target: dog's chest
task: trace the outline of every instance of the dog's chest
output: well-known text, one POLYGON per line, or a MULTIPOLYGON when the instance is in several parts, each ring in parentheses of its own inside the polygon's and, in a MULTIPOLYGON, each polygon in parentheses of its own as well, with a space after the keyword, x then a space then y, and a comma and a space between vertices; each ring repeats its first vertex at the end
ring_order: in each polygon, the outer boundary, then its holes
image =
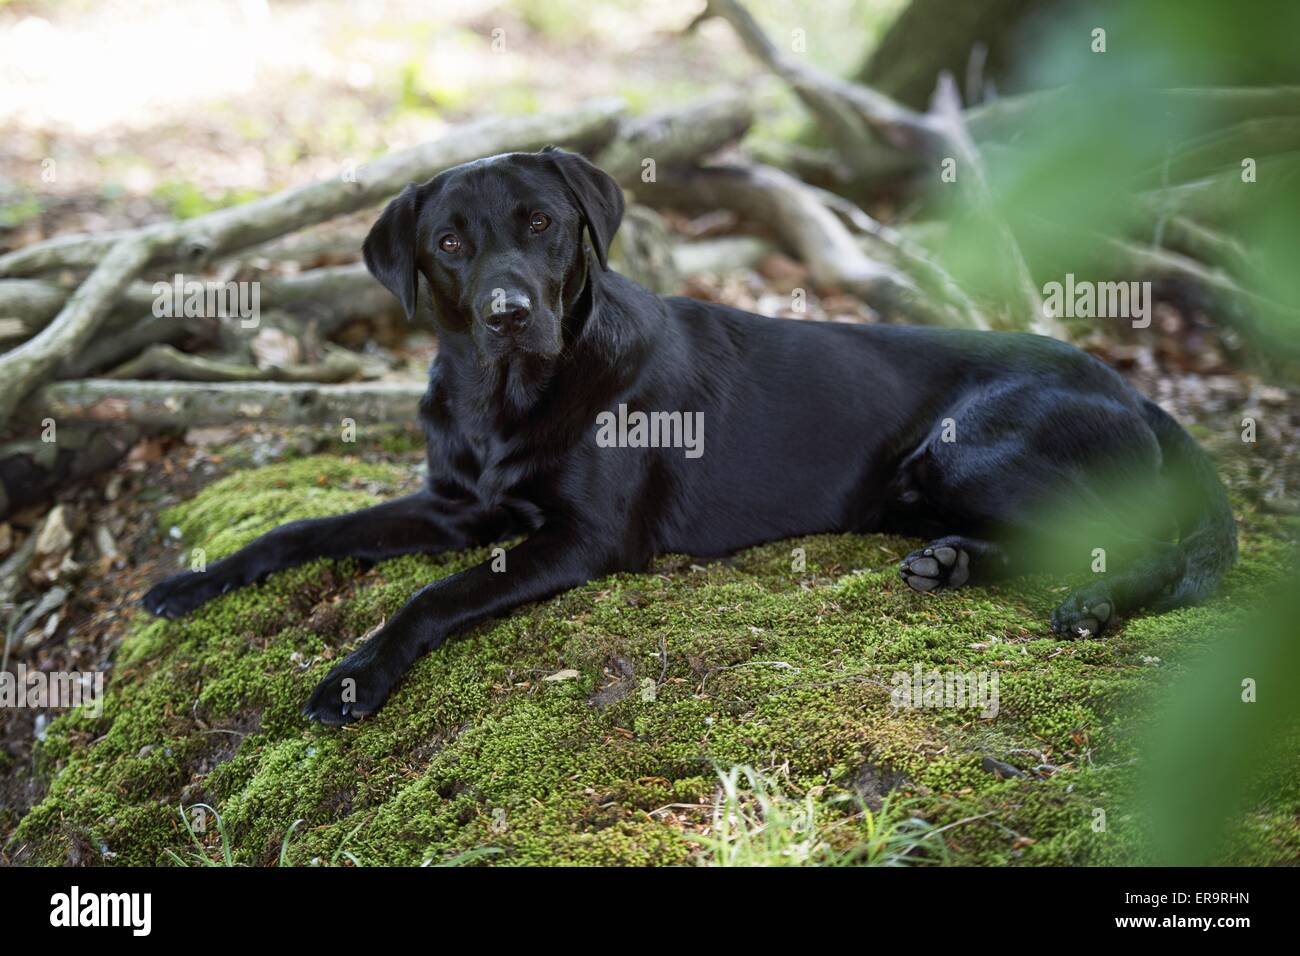
POLYGON ((526 465, 532 457, 521 449, 518 441, 512 441, 492 432, 480 432, 469 437, 469 446, 475 465, 471 482, 480 500, 485 504, 498 504, 510 498, 528 497, 523 487, 530 474, 530 469, 526 465))

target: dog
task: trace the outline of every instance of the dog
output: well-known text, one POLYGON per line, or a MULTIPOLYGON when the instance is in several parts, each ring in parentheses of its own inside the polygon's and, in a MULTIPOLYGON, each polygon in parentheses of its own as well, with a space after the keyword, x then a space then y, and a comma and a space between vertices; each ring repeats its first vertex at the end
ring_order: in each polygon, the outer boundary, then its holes
POLYGON ((608 252, 625 210, 616 181, 581 156, 553 148, 478 159, 406 188, 384 209, 363 244, 366 266, 414 318, 423 278, 440 345, 419 410, 427 441, 428 480, 419 492, 351 514, 287 523, 206 569, 161 580, 142 600, 152 614, 177 618, 219 595, 320 557, 376 562, 411 553, 431 554, 521 538, 496 569, 488 562, 428 584, 319 683, 303 708, 306 717, 335 726, 375 713, 412 663, 459 631, 604 575, 643 570, 664 551, 716 558, 759 543, 817 533, 889 531, 928 542, 900 563, 901 579, 915 591, 932 591, 1031 570, 1096 571, 1099 551, 1111 566, 1068 596, 1050 616, 1054 632, 1067 637, 1100 636, 1124 613, 1184 605, 1208 597, 1236 557, 1236 527, 1223 487, 1206 455, 1174 420, 1097 359, 1059 341, 1030 334, 780 320, 683 297, 658 297, 608 268, 608 252), (1148 518, 1159 502, 1176 502, 1159 528, 1148 518))

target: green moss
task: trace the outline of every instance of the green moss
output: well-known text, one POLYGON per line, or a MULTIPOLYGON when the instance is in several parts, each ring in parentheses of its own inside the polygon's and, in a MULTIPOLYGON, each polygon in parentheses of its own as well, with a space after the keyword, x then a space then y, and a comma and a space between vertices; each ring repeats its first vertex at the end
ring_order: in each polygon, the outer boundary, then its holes
MULTIPOLYGON (((900 584, 894 566, 916 543, 891 536, 817 536, 760 547, 706 566, 668 555, 649 574, 601 579, 466 634, 418 662, 379 714, 355 726, 331 731, 304 722, 298 708, 327 669, 422 585, 484 559, 487 551, 394 560, 364 572, 352 562, 317 562, 216 600, 188 618, 170 623, 141 614, 118 652, 102 717, 70 714, 54 722, 38 754, 49 794, 19 822, 14 841, 35 862, 56 863, 98 854, 118 863, 156 864, 191 848, 177 808, 207 802, 220 811, 238 863, 273 864, 291 824, 290 863, 339 860, 344 850, 363 864, 442 862, 478 847, 498 848, 487 864, 677 864, 699 858, 689 833, 708 820, 718 767, 744 763, 781 776, 787 793, 813 794, 837 841, 853 840, 852 796, 896 787, 912 812, 942 827, 954 863, 1072 864, 1132 862, 1143 852, 1141 814, 1136 805, 1134 703, 1159 690, 1180 660, 1205 648, 1210 634, 1262 595, 1287 545, 1248 515, 1241 562, 1220 599, 1206 607, 1135 619, 1104 640, 1068 642, 1053 638, 1045 621, 1061 590, 1045 580, 919 596, 900 584), (893 674, 929 668, 998 674, 1000 710, 987 718, 973 710, 897 708, 891 698, 893 674), (985 768, 988 757, 1030 773, 1005 780, 985 768), (565 669, 577 678, 545 680, 565 669)), ((409 472, 392 466, 321 456, 235 473, 163 515, 162 524, 214 560, 283 521, 350 510, 408 490, 409 472)), ((1224 860, 1257 864, 1292 859, 1300 849, 1297 783, 1292 769, 1241 822, 1224 860)))

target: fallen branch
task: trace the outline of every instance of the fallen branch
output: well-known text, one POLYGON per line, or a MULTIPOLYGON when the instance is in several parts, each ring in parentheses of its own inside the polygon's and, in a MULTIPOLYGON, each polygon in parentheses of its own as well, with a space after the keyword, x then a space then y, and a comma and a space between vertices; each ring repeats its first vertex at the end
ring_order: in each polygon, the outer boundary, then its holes
POLYGON ((1239 167, 1189 182, 1179 183, 1150 190, 1139 195, 1139 202, 1155 217, 1186 216, 1203 223, 1218 224, 1230 223, 1240 215, 1244 204, 1255 198, 1253 194, 1263 183, 1275 182, 1291 173, 1300 161, 1300 150, 1259 159, 1257 166, 1257 182, 1249 183, 1243 181, 1239 167))
POLYGON ((188 220, 161 223, 126 231, 62 237, 22 248, 0 257, 0 276, 30 275, 63 267, 91 267, 125 237, 146 237, 152 253, 149 264, 177 263, 185 269, 194 269, 217 257, 266 242, 291 231, 382 203, 412 181, 426 179, 445 169, 476 158, 510 150, 534 150, 551 143, 591 149, 609 141, 623 107, 618 101, 601 99, 565 113, 480 121, 459 127, 437 139, 406 150, 386 155, 355 169, 355 175, 318 182, 188 220))
POLYGON ((53 322, 36 337, 0 357, 0 379, 4 384, 0 391, 0 428, 4 427, 23 396, 51 373, 61 360, 77 353, 98 328, 121 293, 146 265, 153 252, 152 239, 141 234, 119 239, 76 291, 53 322))
POLYGON ((62 360, 56 370, 56 377, 62 379, 84 378, 121 364, 151 346, 165 343, 170 344, 196 337, 207 342, 217 342, 216 320, 197 317, 177 317, 148 315, 120 328, 115 327, 115 316, 107 320, 103 329, 110 334, 99 335, 78 354, 62 360))
POLYGON ((1164 234, 1165 244, 1176 251, 1181 251, 1204 262, 1218 262, 1231 270, 1236 276, 1257 278, 1259 274, 1258 264, 1251 257, 1244 244, 1233 237, 1185 217, 1174 217, 1166 223, 1164 234))
POLYGON ((683 208, 729 209, 773 232, 788 252, 808 265, 811 278, 818 287, 842 289, 857 294, 874 307, 886 310, 900 309, 924 321, 967 326, 971 320, 959 310, 929 301, 907 274, 866 254, 834 213, 823 204, 819 192, 782 171, 762 166, 716 166, 679 170, 640 191, 649 204, 683 208))
MULTIPOLYGON (((258 279, 260 307, 265 308, 282 308, 305 302, 327 301, 372 291, 386 292, 367 271, 364 265, 359 263, 325 267, 290 275, 270 275, 258 279)), ((51 281, 31 279, 0 280, 0 316, 21 318, 33 334, 46 325, 76 291, 51 281)), ((125 289, 118 303, 121 312, 131 317, 150 313, 157 298, 153 282, 135 281, 125 289)), ((359 257, 359 242, 353 251, 359 257)), ((170 287, 173 277, 164 280, 170 287)), ((187 276, 196 281, 205 281, 193 276, 187 276)))
POLYGON ((332 350, 321 363, 312 365, 292 365, 261 368, 249 364, 215 359, 187 353, 165 344, 157 344, 150 347, 138 356, 108 373, 106 377, 113 379, 136 379, 159 378, 181 381, 216 382, 299 382, 340 383, 361 375, 365 366, 359 356, 342 349, 332 350))
POLYGON ((888 280, 907 286, 910 281, 886 265, 869 259, 855 244, 850 234, 807 186, 782 171, 764 166, 714 166, 679 170, 642 191, 653 205, 695 209, 727 208, 772 230, 792 254, 807 264, 814 282, 823 287, 839 287, 861 292, 870 291, 888 280))
POLYGON ((635 192, 646 172, 645 160, 654 160, 655 172, 685 165, 694 165, 703 157, 741 140, 754 121, 754 111, 750 96, 733 93, 709 98, 682 109, 624 122, 609 144, 593 160, 624 187, 635 192))
POLYGON ((847 225, 874 241, 874 247, 896 261, 905 270, 916 276, 921 282, 950 303, 961 314, 963 327, 986 329, 991 327, 986 316, 947 271, 936 262, 920 244, 911 241, 899 231, 881 223, 848 199, 826 190, 814 190, 826 206, 842 218, 847 225))
POLYGON ((675 242, 666 224, 658 213, 643 204, 632 202, 626 205, 623 220, 609 251, 609 261, 612 268, 649 290, 660 295, 673 295, 681 292, 681 276, 676 267, 675 242))
MULTIPOLYGON (((773 44, 739 0, 709 0, 704 16, 714 15, 726 19, 752 54, 786 82, 836 139, 842 156, 857 163, 858 157, 878 152, 880 143, 919 154, 934 154, 946 150, 956 153, 973 185, 972 198, 989 216, 1001 240, 1024 306, 1031 310, 1029 317, 1020 318, 1020 308, 1013 308, 1010 318, 1014 327, 1029 327, 1043 334, 1065 336, 1065 327, 1043 311, 1038 291, 1009 226, 996 215, 983 164, 966 125, 956 84, 948 73, 941 76, 930 115, 913 110, 868 87, 848 82, 793 58, 773 44)), ((982 313, 970 307, 957 307, 958 325, 983 327, 982 313)), ((957 289, 952 279, 940 279, 937 265, 927 271, 942 287, 957 289)), ((914 297, 913 313, 923 305, 914 297)), ((963 293, 955 302, 970 301, 963 293)))
POLYGON ((703 273, 721 273, 739 269, 757 267, 766 256, 777 251, 775 245, 769 241, 752 236, 732 235, 681 243, 674 247, 673 256, 677 271, 683 275, 693 275, 703 273))
POLYGON ((1149 277, 1181 280, 1215 294, 1234 307, 1216 313, 1217 320, 1226 325, 1236 325, 1254 345, 1264 344, 1272 354, 1293 358, 1300 354, 1300 349, 1292 337, 1277 332, 1294 328, 1300 321, 1300 310, 1264 295, 1242 284, 1224 269, 1208 265, 1182 253, 1108 236, 1096 236, 1097 243, 1108 252, 1109 265, 1114 271, 1149 277), (1263 327, 1271 323, 1277 326, 1271 334, 1263 327))
MULTIPOLYGON (((0 257, 0 274, 25 274, 59 267, 78 268, 91 265, 124 238, 138 238, 151 249, 145 265, 175 264, 182 269, 193 269, 217 258, 257 249, 283 255, 285 249, 265 245, 288 232, 380 203, 413 179, 423 179, 460 162, 510 149, 534 149, 553 142, 591 151, 608 146, 598 157, 623 184, 639 183, 646 158, 668 167, 685 163, 740 138, 753 122, 753 109, 746 95, 720 96, 665 115, 617 123, 621 106, 607 102, 592 104, 567 115, 483 122, 460 128, 440 140, 382 158, 356 170, 355 177, 317 183, 187 221, 164 223, 107 235, 67 237, 31 246, 0 257)), ((382 309, 388 298, 361 263, 312 270, 301 275, 258 279, 262 306, 302 309, 325 334, 353 316, 382 309)), ((0 331, 18 335, 34 333, 72 298, 59 285, 19 280, 21 284, 0 282, 0 316, 18 319, 0 331)), ((142 347, 157 346, 147 361, 151 367, 181 367, 175 351, 163 345, 182 335, 146 319, 147 327, 122 340, 142 347)), ((135 354, 108 344, 89 362, 79 361, 80 341, 59 348, 63 373, 97 370, 135 354)), ((138 282, 117 290, 123 324, 138 325, 140 315, 151 313, 155 297, 152 283, 138 282)), ((7 398, 10 408, 42 378, 38 375, 18 381, 7 398)), ((205 374, 228 376, 232 370, 207 369, 205 374)), ((184 371, 198 375, 202 370, 187 365, 184 371)))
MULTIPOLYGON (((843 189, 854 182, 855 171, 847 160, 832 148, 811 146, 795 141, 756 140, 746 144, 748 154, 757 162, 786 170, 808 184, 830 189, 843 189)), ((894 152, 898 158, 895 174, 906 175, 916 164, 916 158, 902 153, 894 152)))
POLYGON ((145 428, 169 428, 216 425, 273 419, 276 425, 338 426, 346 419, 363 424, 412 422, 417 418, 418 403, 428 384, 383 382, 333 385, 282 383, 191 383, 87 379, 49 384, 34 393, 30 405, 33 415, 49 415, 60 421, 131 422, 145 428))
MULTIPOLYGON (((1260 117, 1213 130, 1187 142, 1178 144, 1160 169, 1168 183, 1191 182, 1226 171, 1239 176, 1242 156, 1251 156, 1257 160, 1300 151, 1300 119, 1293 115, 1282 117, 1260 117)), ((1153 181, 1157 178, 1157 170, 1150 170, 1149 175, 1153 181)))
POLYGON ((789 84, 811 112, 839 142, 841 154, 849 161, 857 164, 878 151, 878 143, 882 141, 900 149, 912 151, 924 146, 932 135, 926 117, 867 87, 850 83, 788 55, 772 42, 745 7, 735 0, 709 0, 702 17, 717 16, 728 22, 751 54, 789 84))
POLYGON ((983 214, 1000 242, 1002 256, 1012 271, 1012 276, 1020 301, 1011 303, 1013 327, 1028 327, 1037 333, 1068 340, 1068 332, 1060 321, 1046 311, 1038 289, 1012 230, 997 212, 982 160, 965 124, 956 83, 951 74, 944 71, 940 76, 933 102, 933 121, 936 129, 956 154, 959 169, 969 187, 973 205, 983 214), (1022 308, 1031 318, 1026 322, 1015 317, 1022 308))
MULTIPOLYGON (((1156 100, 1161 113, 1180 116, 1202 128, 1273 117, 1293 117, 1300 112, 1300 87, 1207 87, 1135 90, 1134 95, 1156 100)), ((1071 109, 1070 98, 1088 94, 1072 87, 1061 87, 999 98, 970 108, 966 114, 967 125, 976 140, 1010 139, 1034 123, 1045 123, 1071 109)))
MULTIPOLYGON (((959 326, 981 329, 990 327, 987 318, 945 270, 932 260, 922 246, 899 232, 878 222, 843 197, 816 191, 828 207, 839 215, 849 227, 863 235, 858 244, 866 251, 882 254, 894 261, 904 271, 910 273, 942 299, 947 299, 964 317, 959 326)), ((677 270, 683 275, 706 273, 724 273, 740 269, 756 269, 767 256, 779 251, 777 245, 767 239, 744 235, 730 235, 716 238, 680 243, 673 248, 673 255, 677 270)))
POLYGON ((15 320, 21 323, 21 330, 16 329, 7 338, 32 336, 46 325, 58 313, 72 293, 71 289, 56 283, 30 279, 0 280, 0 320, 15 320))
POLYGON ((265 244, 246 250, 242 250, 239 254, 243 260, 260 268, 275 262, 312 262, 319 259, 359 259, 362 244, 370 228, 370 222, 348 222, 345 226, 331 222, 320 228, 310 227, 300 232, 291 233, 265 244))

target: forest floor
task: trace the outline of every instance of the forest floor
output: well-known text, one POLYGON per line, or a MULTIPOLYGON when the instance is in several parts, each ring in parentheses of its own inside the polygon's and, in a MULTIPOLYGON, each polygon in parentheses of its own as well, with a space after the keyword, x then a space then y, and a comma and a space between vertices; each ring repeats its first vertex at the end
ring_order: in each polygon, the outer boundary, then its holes
MULTIPOLYGON (((7 662, 47 672, 105 672, 108 694, 101 716, 0 707, 0 863, 150 864, 207 859, 249 864, 787 862, 1118 863, 1145 859, 1145 811, 1140 798, 1141 711, 1274 584, 1296 533, 1300 398, 1254 373, 1208 317, 1163 302, 1148 336, 1101 328, 1078 338, 1191 427, 1216 458, 1241 523, 1242 560, 1209 606, 1135 618, 1102 640, 1061 641, 1046 624, 1066 582, 1031 579, 1005 586, 920 596, 901 586, 895 566, 918 543, 888 536, 821 536, 769 544, 714 563, 666 555, 648 575, 606 578, 479 628, 420 661, 377 716, 339 731, 309 725, 297 711, 323 673, 422 584, 483 558, 483 552, 397 560, 369 569, 319 562, 218 600, 184 621, 155 621, 136 606, 140 594, 203 547, 210 561, 285 520, 352 509, 409 490, 421 480, 422 450, 415 430, 369 431, 347 445, 326 434, 252 424, 142 440, 116 468, 0 522, 0 562, 30 536, 54 528, 6 624, 10 627, 56 586, 68 593, 17 641, 7 662), (896 707, 892 678, 916 668, 999 675, 999 712, 896 707), (1245 417, 1257 422, 1256 442, 1241 440, 1245 417)), ((754 72, 720 23, 680 38, 696 4, 664 4, 655 23, 631 14, 585 18, 585 4, 554 4, 556 23, 505 5, 469 3, 432 15, 418 2, 387 3, 382 21, 346 37, 316 0, 277 9, 276 28, 223 21, 228 4, 189 4, 181 22, 168 3, 66 3, 47 9, 15 1, 0 12, 0 211, 0 249, 56 235, 193 215, 322 176, 475 115, 566 107, 583 96, 622 94, 639 110, 665 107, 754 72), (24 69, 66 78, 65 97, 24 97, 24 69), (192 68, 204 51, 173 40, 203 33, 213 56, 242 51, 221 70, 192 68), (503 26, 512 56, 489 60, 484 37, 503 26), (266 50, 221 40, 258 27, 266 50), (134 63, 172 72, 177 84, 157 84, 134 63), (229 85, 195 90, 179 82, 198 77, 229 85), (98 49, 122 69, 95 68, 98 49)), ((1216 859, 1232 863, 1283 863, 1300 857, 1300 781, 1292 774, 1243 815, 1216 859)), ((802 266, 773 255, 758 270, 689 278, 687 293, 768 314, 789 315, 790 290, 809 285, 802 266)), ((813 290, 805 318, 873 322, 871 310, 833 290, 813 290)), ((436 345, 427 334, 385 339, 396 374, 419 375, 436 345)), ((734 229, 734 217, 668 218, 688 238, 734 229)), ((850 63, 867 37, 842 30, 850 63)), ((848 17, 828 4, 822 37, 848 17)), ((352 330, 372 349, 381 329, 352 330)))
MULTIPOLYGON (((872 825, 897 829, 905 857, 917 862, 1091 864, 1141 861, 1145 829, 1138 788, 1141 708, 1272 587, 1298 527, 1262 503, 1252 445, 1220 443, 1219 460, 1241 522, 1242 558, 1219 597, 1206 607, 1135 617, 1104 639, 1069 641, 1052 635, 1046 621, 1066 584, 1042 579, 933 595, 914 594, 897 579, 896 562, 917 543, 889 536, 818 536, 776 543, 710 563, 665 555, 648 575, 607 577, 477 629, 421 660, 378 714, 343 730, 310 725, 298 712, 317 679, 421 585, 485 558, 486 551, 397 559, 364 571, 350 562, 319 562, 224 597, 179 622, 153 619, 133 604, 152 580, 188 562, 195 546, 212 561, 283 521, 350 510, 409 490, 421 480, 419 437, 400 429, 334 448, 317 435, 249 429, 200 432, 141 452, 110 481, 136 516, 121 546, 131 557, 104 577, 88 614, 36 652, 38 667, 107 669, 107 698, 101 716, 69 713, 51 723, 21 710, 6 713, 0 836, 9 863, 142 864, 195 861, 194 828, 208 858, 247 864, 595 863, 618 864, 711 862, 718 859, 716 812, 734 797, 743 819, 770 819, 780 862, 871 847, 872 825), (900 707, 891 694, 895 674, 920 669, 998 675, 997 715, 974 709, 900 707), (734 793, 719 778, 738 765, 755 771, 734 793)), ((1300 856, 1300 778, 1291 776, 1242 817, 1219 858, 1230 863, 1280 863, 1300 856)), ((870 862, 891 862, 887 843, 870 862)))

